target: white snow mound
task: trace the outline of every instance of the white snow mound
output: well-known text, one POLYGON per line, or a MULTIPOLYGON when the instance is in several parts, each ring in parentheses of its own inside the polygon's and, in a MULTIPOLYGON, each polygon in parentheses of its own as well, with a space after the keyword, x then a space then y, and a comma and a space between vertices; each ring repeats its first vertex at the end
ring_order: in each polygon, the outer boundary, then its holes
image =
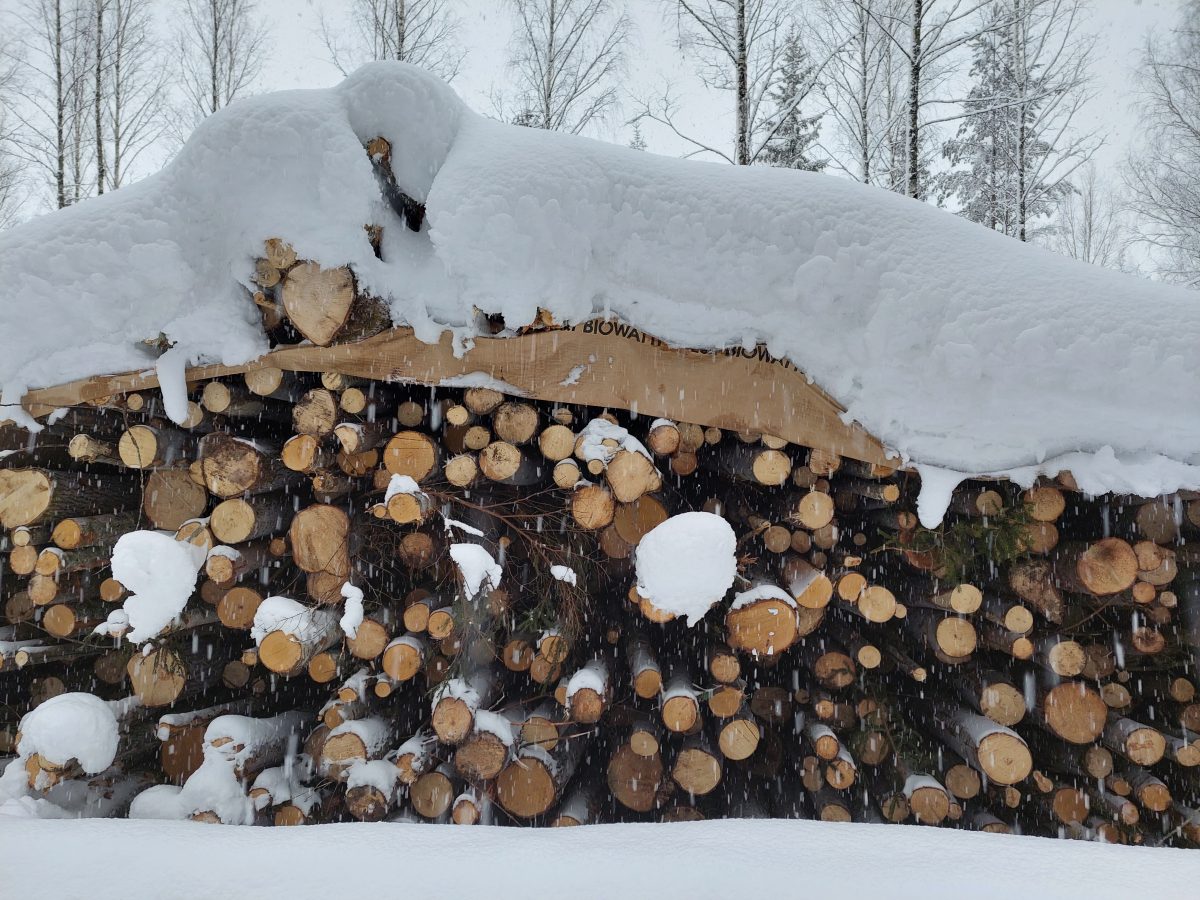
POLYGON ((89 693, 69 692, 46 700, 22 718, 19 728, 21 735, 19 753, 23 759, 37 753, 50 764, 64 765, 74 758, 83 770, 90 774, 98 773, 111 766, 118 748, 119 734, 118 719, 108 703, 89 693))
MULTIPOLYGON (((122 535, 115 545, 111 559, 113 577, 121 583, 131 595, 122 604, 129 628, 127 639, 137 643, 154 638, 175 620, 183 610, 194 589, 198 572, 206 558, 205 550, 164 532, 150 531, 134 531, 122 535)), ((110 624, 115 621, 110 613, 110 624)))
POLYGON ((720 602, 733 583, 736 575, 736 536, 724 517, 705 512, 686 512, 669 518, 648 532, 639 543, 636 550, 637 591, 659 609, 686 618, 689 626, 701 620, 711 607, 720 602))
POLYGON ((463 582, 465 595, 469 598, 473 598, 484 588, 491 590, 499 586, 503 572, 502 568, 485 548, 477 544, 463 543, 456 543, 450 545, 449 554, 459 569, 463 582))
POLYGON ((27 388, 95 374, 148 367, 153 361, 141 341, 163 334, 178 344, 159 367, 174 374, 177 402, 184 361, 244 362, 267 348, 246 290, 264 238, 277 236, 325 266, 349 264, 363 289, 390 300, 394 319, 430 342, 448 328, 469 339, 475 309, 502 314, 510 328, 532 321, 539 306, 567 324, 610 314, 671 343, 701 348, 763 345, 792 361, 847 408, 847 415, 915 462, 971 474, 1059 468, 1068 454, 1072 471, 1089 492, 1136 484, 1143 495, 1200 486, 1200 353, 1200 307, 1194 293, 1067 260, 894 193, 823 174, 676 160, 578 137, 501 124, 469 111, 447 84, 405 63, 366 65, 333 89, 283 92, 238 101, 205 121, 166 170, 141 182, 0 234, 0 386, 3 402, 14 404, 27 388), (379 134, 390 140, 396 183, 427 208, 426 227, 412 233, 384 203, 363 144, 379 134), (375 258, 363 225, 384 225, 382 259, 375 258))

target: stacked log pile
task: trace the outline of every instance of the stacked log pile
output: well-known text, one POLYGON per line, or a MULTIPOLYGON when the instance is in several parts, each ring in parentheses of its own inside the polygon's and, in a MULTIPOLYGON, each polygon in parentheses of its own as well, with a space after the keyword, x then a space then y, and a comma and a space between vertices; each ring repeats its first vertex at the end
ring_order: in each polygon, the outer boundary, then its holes
MULTIPOLYGON (((16 755, 25 789, 38 796, 75 780, 109 801, 93 808, 104 814, 179 815, 203 821, 291 824, 353 820, 549 825, 763 816, 933 825, 1142 844, 1200 844, 1200 496, 1086 498, 1066 473, 1025 490, 1001 481, 963 483, 939 529, 917 523, 917 476, 758 434, 521 399, 488 387, 434 388, 265 369, 192 386, 188 422, 168 423, 155 395, 130 394, 67 410, 38 434, 1 431, 0 522, 4 529, 0 653, 0 754, 16 755), (736 583, 700 621, 689 625, 638 591, 638 544, 663 523, 690 511, 720 516, 736 535, 736 583), (134 532, 167 533, 192 547, 200 568, 185 604, 156 635, 131 642, 138 609, 113 571, 114 548, 134 532), (119 703, 120 742, 111 768, 99 774, 23 746, 22 716, 60 694, 81 692, 119 703)), ((318 343, 355 339, 387 325, 379 303, 357 295, 352 276, 304 261, 272 241, 258 268, 266 323, 318 343)))

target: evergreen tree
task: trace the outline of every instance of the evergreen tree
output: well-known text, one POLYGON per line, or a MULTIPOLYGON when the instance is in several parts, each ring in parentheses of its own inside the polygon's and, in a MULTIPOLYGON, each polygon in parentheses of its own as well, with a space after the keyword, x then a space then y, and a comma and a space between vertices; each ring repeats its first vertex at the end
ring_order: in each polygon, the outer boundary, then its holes
POLYGON ((803 103, 815 83, 815 70, 796 28, 793 24, 788 31, 776 86, 769 93, 776 106, 772 124, 774 132, 767 141, 761 157, 763 163, 774 166, 818 172, 824 169, 829 160, 810 156, 811 148, 818 138, 822 112, 810 117, 802 114, 803 103))
POLYGON ((641 131, 639 120, 635 120, 633 124, 633 135, 629 143, 629 148, 637 150, 647 150, 647 144, 641 131))
POLYGON ((1011 235, 1010 214, 1015 188, 1009 163, 1014 157, 1011 124, 1012 108, 1004 105, 1012 100, 1011 74, 1005 66, 1006 34, 990 30, 972 40, 971 88, 964 104, 967 115, 960 125, 955 136, 943 144, 943 154, 952 168, 938 178, 938 201, 943 202, 952 198, 958 203, 960 216, 1011 235))
POLYGON ((939 179, 940 200, 955 199, 963 216, 1026 242, 1035 236, 1034 221, 1052 216, 1059 203, 1073 191, 1068 175, 1096 150, 1091 135, 1071 136, 1069 125, 1084 100, 1087 58, 1092 43, 1074 36, 1078 18, 1066 13, 1076 11, 1084 0, 1064 0, 1060 3, 1043 0, 998 0, 988 12, 993 25, 984 29, 972 41, 972 86, 964 108, 967 115, 954 138, 943 145, 943 153, 953 168, 939 179))

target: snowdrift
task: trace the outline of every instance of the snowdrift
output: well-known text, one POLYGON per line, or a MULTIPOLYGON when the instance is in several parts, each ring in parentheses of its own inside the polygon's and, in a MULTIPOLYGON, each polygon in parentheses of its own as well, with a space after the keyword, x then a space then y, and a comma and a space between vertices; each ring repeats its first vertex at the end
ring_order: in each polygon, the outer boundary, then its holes
POLYGON ((807 373, 869 431, 919 465, 932 485, 934 467, 972 475, 1002 471, 1027 484, 1039 473, 1070 469, 1082 489, 1155 495, 1200 484, 1200 306, 1192 293, 1089 267, 1013 241, 915 201, 829 176, 673 160, 580 138, 503 125, 474 114, 442 81, 402 63, 365 66, 334 89, 271 94, 237 103, 206 121, 165 171, 129 188, 41 218, 0 236, 0 382, 10 418, 27 388, 156 364, 143 341, 164 336, 176 346, 156 362, 163 373, 200 361, 241 363, 268 349, 247 291, 265 236, 279 237, 324 266, 349 265, 361 288, 387 300, 394 320, 433 342, 448 328, 464 346, 475 333, 475 310, 502 314, 510 329, 533 320, 540 306, 566 324, 612 315, 675 345, 708 348, 763 344, 807 373), (424 227, 411 232, 384 202, 362 145, 379 134, 390 140, 396 184, 427 209, 424 227), (385 226, 378 259, 363 228, 368 222, 385 226))
POLYGON ((386 824, 321 826, 289 829, 206 829, 200 858, 215 864, 197 865, 197 828, 184 823, 102 821, 40 822, 0 820, 0 883, 25 900, 125 900, 130 897, 170 897, 174 900, 230 895, 270 900, 330 896, 485 896, 496 899, 528 897, 530 876, 554 884, 579 899, 627 896, 725 898, 732 896, 807 897, 890 897, 902 900, 1049 898, 1064 900, 1151 896, 1163 900, 1192 897, 1200 871, 1200 854, 1182 850, 1154 850, 927 829, 887 829, 883 826, 747 820, 666 825, 617 825, 531 831, 386 824), (46 846, 70 846, 51 869, 22 864, 41 855, 46 846), (341 860, 337 866, 314 861, 341 860), (130 860, 116 869, 113 860, 130 860))

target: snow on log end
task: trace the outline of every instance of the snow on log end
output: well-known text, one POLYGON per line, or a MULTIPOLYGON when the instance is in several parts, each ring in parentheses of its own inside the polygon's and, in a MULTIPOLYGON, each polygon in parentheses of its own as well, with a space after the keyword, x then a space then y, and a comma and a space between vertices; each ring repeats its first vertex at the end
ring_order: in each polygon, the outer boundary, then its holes
POLYGON ((689 626, 701 620, 707 612, 725 596, 736 576, 736 538, 730 525, 720 516, 705 512, 686 512, 667 519, 645 535, 636 549, 637 592, 660 610, 687 618, 689 626))
POLYGON ((485 587, 490 590, 498 587, 502 576, 502 568, 492 557, 485 548, 476 544, 457 543, 451 545, 449 552, 460 571, 466 596, 473 598, 485 587))
POLYGON ((36 753, 48 763, 64 766, 74 758, 85 772, 92 774, 105 770, 112 764, 118 748, 119 736, 118 719, 108 703, 89 693, 73 692, 52 697, 24 716, 20 723, 21 741, 18 749, 21 756, 26 758, 36 753))
POLYGON ((206 558, 205 550, 188 542, 175 540, 173 535, 154 531, 134 531, 122 535, 115 545, 112 556, 112 574, 130 593, 123 606, 130 630, 127 636, 130 641, 140 642, 155 638, 179 616, 192 594, 199 570, 206 558))

